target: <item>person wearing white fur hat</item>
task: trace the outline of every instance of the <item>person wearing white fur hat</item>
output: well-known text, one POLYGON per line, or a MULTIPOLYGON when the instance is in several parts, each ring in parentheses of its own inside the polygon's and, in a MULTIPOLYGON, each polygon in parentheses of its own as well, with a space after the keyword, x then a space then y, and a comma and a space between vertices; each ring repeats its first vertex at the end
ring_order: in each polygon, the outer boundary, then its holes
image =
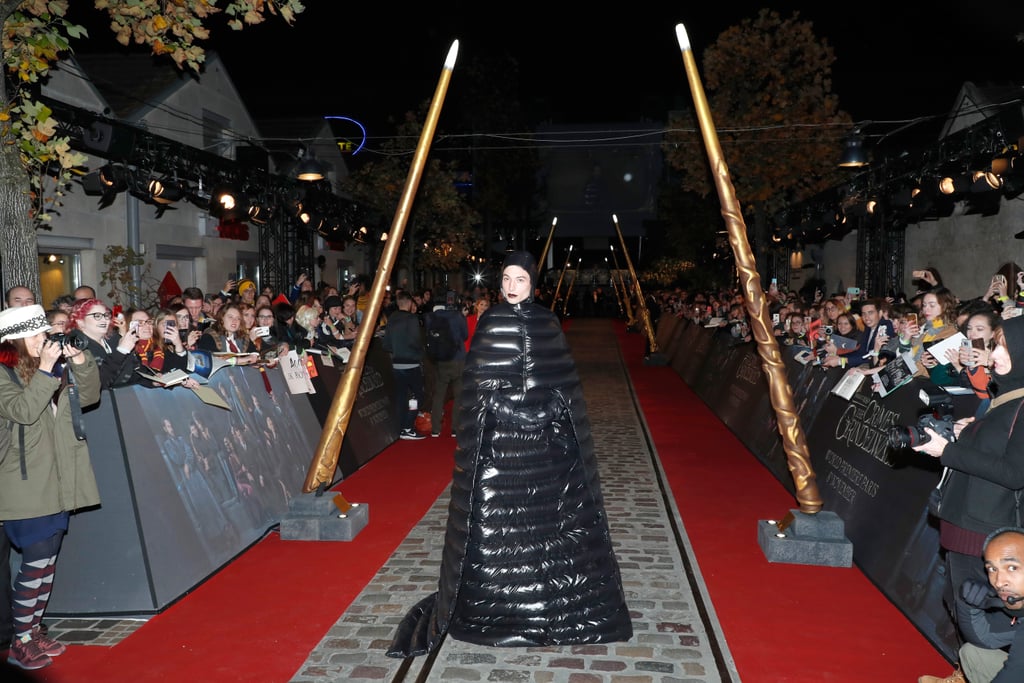
POLYGON ((51 590, 57 556, 72 512, 98 506, 100 499, 85 437, 80 425, 81 408, 100 401, 100 380, 96 362, 88 351, 49 339, 49 325, 41 305, 8 308, 0 313, 0 362, 6 367, 0 370, 0 427, 11 429, 10 445, 0 456, 0 519, 11 544, 23 554, 14 586, 12 605, 15 632, 7 662, 27 670, 44 668, 66 648, 39 629, 51 590), (63 378, 54 372, 60 358, 66 360, 63 378))

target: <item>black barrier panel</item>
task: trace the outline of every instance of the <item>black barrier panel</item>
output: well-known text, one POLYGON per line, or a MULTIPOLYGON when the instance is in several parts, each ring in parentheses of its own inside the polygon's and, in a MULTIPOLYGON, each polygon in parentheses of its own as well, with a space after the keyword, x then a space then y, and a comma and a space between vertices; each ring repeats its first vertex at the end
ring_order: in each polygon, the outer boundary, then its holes
POLYGON ((677 336, 681 334, 687 324, 685 320, 674 315, 664 314, 659 317, 655 338, 660 351, 668 357, 666 351, 674 347, 677 336))
POLYGON ((744 444, 750 447, 755 435, 760 433, 769 426, 769 421, 774 419, 768 392, 768 384, 756 346, 749 344, 744 344, 733 353, 737 358, 732 368, 731 379, 715 380, 723 383, 723 388, 718 394, 715 403, 709 405, 723 421, 744 444))
MULTIPOLYGON (((935 387, 920 377, 884 398, 872 393, 866 381, 850 401, 829 395, 808 438, 824 508, 843 517, 847 536, 854 544, 856 563, 946 656, 955 659, 958 642, 940 598, 946 581, 939 561, 937 526, 926 514, 927 497, 939 480, 941 468, 937 460, 911 450, 893 450, 887 438, 892 426, 915 425, 925 407, 917 396, 923 386, 935 387)), ((978 401, 973 395, 955 398, 954 409, 956 417, 972 416, 978 401)))
POLYGON ((62 549, 60 578, 55 583, 48 611, 54 615, 157 612, 186 593, 258 539, 285 515, 290 497, 304 495, 301 490, 321 428, 305 395, 291 395, 280 372, 265 373, 274 391, 268 392, 257 368, 225 368, 212 377, 209 383, 231 407, 230 411, 208 405, 184 387, 170 390, 129 387, 103 392, 100 409, 85 414, 91 457, 96 464, 102 499, 101 508, 75 515, 62 549), (127 558, 129 566, 121 568, 119 558, 127 558))
POLYGON ((749 353, 753 343, 734 343, 727 330, 720 329, 714 332, 714 339, 692 386, 705 402, 713 408, 719 405, 721 396, 728 393, 729 387, 743 360, 749 353))
POLYGON ((712 331, 690 322, 684 331, 677 339, 670 361, 672 367, 688 385, 692 387, 702 368, 707 357, 714 345, 714 339, 712 331))
MULTIPOLYGON (((398 435, 396 422, 393 418, 393 378, 390 357, 375 338, 368 350, 361 376, 358 390, 342 445, 338 468, 344 478, 351 475, 396 440, 398 435)), ((313 355, 319 375, 314 385, 318 392, 308 396, 321 423, 325 421, 342 375, 346 367, 335 358, 332 365, 325 365, 321 356, 313 355)))

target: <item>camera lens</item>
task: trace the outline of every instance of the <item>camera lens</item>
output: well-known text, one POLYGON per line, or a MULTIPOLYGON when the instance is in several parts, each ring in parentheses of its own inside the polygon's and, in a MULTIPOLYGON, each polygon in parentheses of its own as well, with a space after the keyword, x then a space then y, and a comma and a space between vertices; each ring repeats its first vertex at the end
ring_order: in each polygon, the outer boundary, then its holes
POLYGON ((922 428, 917 426, 896 426, 891 428, 888 434, 888 441, 890 446, 895 449, 911 448, 928 442, 930 438, 922 428))

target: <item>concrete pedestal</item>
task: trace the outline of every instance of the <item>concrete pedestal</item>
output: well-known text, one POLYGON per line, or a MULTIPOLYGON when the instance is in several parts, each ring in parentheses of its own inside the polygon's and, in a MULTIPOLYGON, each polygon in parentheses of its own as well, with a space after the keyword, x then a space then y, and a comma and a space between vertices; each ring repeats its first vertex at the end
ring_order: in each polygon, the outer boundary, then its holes
POLYGON ((343 514, 330 496, 305 495, 292 498, 289 504, 289 511, 280 524, 280 535, 283 540, 351 541, 368 523, 368 508, 367 504, 353 503, 343 514))
POLYGON ((844 535, 844 525, 842 519, 833 512, 822 511, 815 514, 809 514, 792 509, 793 522, 781 530, 776 520, 759 520, 758 525, 758 542, 768 561, 773 562, 842 567, 851 567, 853 560, 853 545, 844 535))

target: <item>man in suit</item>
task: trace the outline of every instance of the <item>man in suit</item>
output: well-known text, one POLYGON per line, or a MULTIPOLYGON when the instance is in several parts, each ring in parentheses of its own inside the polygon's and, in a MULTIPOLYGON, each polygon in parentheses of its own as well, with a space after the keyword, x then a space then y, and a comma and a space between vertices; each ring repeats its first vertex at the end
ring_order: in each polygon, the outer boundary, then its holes
POLYGON ((837 356, 830 356, 823 361, 823 365, 849 367, 856 367, 864 365, 872 365, 872 360, 876 357, 874 353, 875 342, 880 333, 890 339, 894 336, 892 322, 882 317, 887 302, 877 299, 869 299, 862 303, 860 309, 860 316, 865 328, 857 340, 857 347, 851 352, 837 356))

